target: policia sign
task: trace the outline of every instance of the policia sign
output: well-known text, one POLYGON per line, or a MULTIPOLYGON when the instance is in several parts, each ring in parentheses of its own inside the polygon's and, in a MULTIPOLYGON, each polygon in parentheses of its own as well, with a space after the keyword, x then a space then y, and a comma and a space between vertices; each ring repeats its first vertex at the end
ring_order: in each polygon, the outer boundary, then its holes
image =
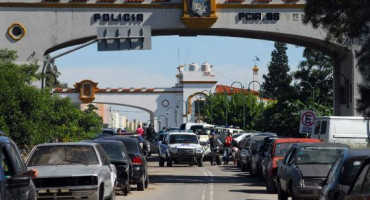
POLYGON ((280 18, 280 13, 252 13, 246 12, 248 13, 240 12, 242 13, 238 13, 238 20, 241 21, 252 21, 250 20, 257 21, 265 20, 268 21, 278 21, 280 18))

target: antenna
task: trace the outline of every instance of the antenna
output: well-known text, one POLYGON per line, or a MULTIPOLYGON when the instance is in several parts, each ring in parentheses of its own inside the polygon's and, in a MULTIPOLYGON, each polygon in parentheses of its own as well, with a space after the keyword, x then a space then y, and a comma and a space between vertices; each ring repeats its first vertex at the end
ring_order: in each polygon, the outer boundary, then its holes
POLYGON ((179 65, 180 62, 180 48, 178 46, 178 67, 180 64, 179 65))

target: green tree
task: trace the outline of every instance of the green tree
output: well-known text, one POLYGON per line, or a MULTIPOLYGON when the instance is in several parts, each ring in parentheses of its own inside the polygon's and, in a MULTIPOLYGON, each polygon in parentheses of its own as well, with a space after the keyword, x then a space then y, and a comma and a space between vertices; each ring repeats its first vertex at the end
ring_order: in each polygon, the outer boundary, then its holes
MULTIPOLYGON (((294 78, 299 80, 308 82, 315 88, 314 93, 314 102, 324 106, 332 108, 333 96, 333 62, 331 57, 319 51, 307 48, 306 48, 303 53, 305 60, 301 61, 298 67, 298 70, 293 73, 294 78)), ((296 85, 296 94, 298 99, 303 102, 308 102, 312 101, 311 92, 311 88, 309 84, 303 82, 296 85)))
POLYGON ((290 98, 291 90, 292 90, 290 84, 293 78, 288 73, 290 69, 288 65, 288 57, 286 53, 287 47, 286 43, 275 42, 275 50, 271 52, 272 59, 268 67, 268 71, 269 71, 267 75, 262 75, 265 81, 263 86, 266 96, 279 100, 283 99, 290 98))
MULTIPOLYGON (((48 66, 46 67, 45 72, 45 86, 51 88, 58 87, 62 88, 66 88, 68 87, 66 83, 61 83, 58 79, 61 74, 58 69, 57 65, 56 65, 54 60, 51 60, 48 66)), ((50 56, 48 53, 46 56, 46 60, 50 60, 50 56)))
MULTIPOLYGON (((354 44, 360 46, 360 50, 356 54, 358 61, 357 65, 365 81, 370 82, 370 36, 369 38, 370 29, 369 25, 370 19, 370 1, 366 0, 355 0, 357 1, 349 0, 331 1, 311 0, 306 0, 305 17, 304 22, 312 24, 314 28, 321 28, 327 31, 327 40, 332 40, 344 46, 349 46, 354 44)), ((360 99, 357 101, 358 105, 357 110, 366 116, 370 116, 370 95, 368 95, 370 91, 370 85, 366 84, 359 85, 360 99)))
POLYGON ((16 53, 5 49, 0 51, 0 90, 2 91, 0 97, 0 129, 6 132, 18 145, 32 145, 57 139, 61 141, 77 141, 94 137, 102 129, 102 119, 94 112, 85 112, 81 111, 67 98, 62 98, 56 95, 51 95, 47 89, 43 90, 34 87, 30 85, 34 80, 41 78, 36 72, 39 67, 35 64, 23 65, 18 65, 13 62, 16 58, 16 53))

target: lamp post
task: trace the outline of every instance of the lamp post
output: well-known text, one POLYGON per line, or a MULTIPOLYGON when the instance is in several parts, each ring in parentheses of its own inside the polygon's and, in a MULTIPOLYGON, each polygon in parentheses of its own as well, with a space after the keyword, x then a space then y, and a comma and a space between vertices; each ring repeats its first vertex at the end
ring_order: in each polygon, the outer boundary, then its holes
POLYGON ((165 123, 166 121, 166 128, 169 129, 168 124, 168 116, 169 112, 166 112, 165 123))
MULTIPOLYGON (((177 109, 171 106, 170 105, 167 109, 167 111, 169 111, 170 108, 174 109, 175 113, 175 117, 174 120, 175 118, 175 122, 176 128, 178 126, 177 119, 177 109)), ((167 113, 168 113, 168 112, 167 112, 167 113)))
MULTIPOLYGON (((213 122, 213 110, 212 101, 210 98, 210 113, 211 111, 210 116, 210 124, 214 123, 213 122)), ((211 90, 207 91, 209 90, 203 90, 202 93, 207 92, 208 92, 208 95, 211 96, 212 92, 211 94, 211 90)))
POLYGON ((240 84, 243 95, 243 130, 245 130, 245 100, 244 87, 241 82, 237 81, 234 81, 231 85, 231 91, 233 91, 233 84, 237 83, 240 84))
POLYGON ((181 102, 185 103, 185 108, 186 120, 186 124, 188 121, 188 102, 187 102, 183 100, 178 100, 176 106, 177 110, 179 107, 179 103, 181 102))
MULTIPOLYGON (((349 81, 343 73, 339 72, 335 72, 334 74, 333 72, 333 78, 336 75, 338 75, 342 77, 344 81, 344 89, 343 94, 344 92, 343 96, 344 98, 343 97, 344 103, 345 103, 347 108, 349 107, 349 94, 350 96, 348 87, 349 85, 349 81)), ((335 82, 335 78, 333 81, 335 82)), ((339 80, 339 84, 340 86, 340 82, 339 80)))
POLYGON ((226 114, 225 121, 225 125, 227 128, 228 124, 228 105, 227 107, 228 103, 228 98, 227 93, 224 88, 223 91, 224 96, 226 96, 225 107, 225 116, 226 114))
POLYGON ((311 83, 310 83, 307 81, 300 81, 300 83, 304 83, 308 84, 311 88, 311 109, 314 110, 314 88, 311 83))
MULTIPOLYGON (((261 96, 260 99, 260 103, 263 103, 263 92, 261 83, 257 81, 254 80, 252 81, 248 84, 248 91, 250 91, 250 85, 253 83, 258 83, 260 87, 260 92, 261 96)), ((261 132, 263 129, 263 121, 261 118, 261 132)), ((262 117, 262 113, 263 109, 261 109, 261 115, 262 117)), ((252 107, 251 108, 252 110, 252 107)))

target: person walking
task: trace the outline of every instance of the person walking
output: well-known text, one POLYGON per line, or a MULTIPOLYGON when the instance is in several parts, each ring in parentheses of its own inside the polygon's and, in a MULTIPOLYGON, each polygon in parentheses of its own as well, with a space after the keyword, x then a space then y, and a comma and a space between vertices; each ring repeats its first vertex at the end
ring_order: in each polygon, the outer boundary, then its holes
POLYGON ((144 131, 144 130, 139 124, 137 130, 136 128, 136 133, 143 137, 144 131))
POLYGON ((211 133, 211 135, 209 141, 210 149, 212 153, 211 164, 212 165, 216 165, 216 158, 219 145, 221 145, 221 143, 216 137, 215 133, 211 133))
POLYGON ((229 132, 227 137, 225 138, 224 145, 224 153, 223 158, 224 164, 228 164, 229 160, 229 154, 230 154, 233 142, 233 139, 230 132, 229 132))

